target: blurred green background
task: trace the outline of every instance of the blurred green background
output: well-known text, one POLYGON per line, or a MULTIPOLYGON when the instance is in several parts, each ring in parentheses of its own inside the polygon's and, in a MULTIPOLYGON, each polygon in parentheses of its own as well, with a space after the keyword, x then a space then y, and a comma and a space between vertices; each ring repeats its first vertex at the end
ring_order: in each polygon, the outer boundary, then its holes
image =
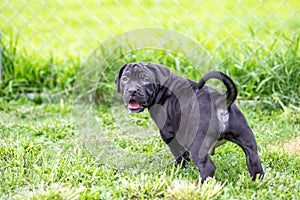
POLYGON ((64 56, 68 53, 85 56, 100 43, 113 36, 136 29, 155 27, 177 31, 196 40, 209 49, 213 49, 225 42, 241 42, 255 35, 258 39, 263 40, 268 44, 283 34, 289 37, 299 31, 300 24, 299 15, 299 2, 295 0, 282 1, 278 0, 274 1, 270 0, 263 1, 253 0, 236 1, 238 0, 224 1, 215 0, 207 1, 176 1, 172 0, 158 1, 130 1, 126 0, 114 1, 43 1, 33 0, 29 1, 7 0, 1 5, 1 32, 8 41, 13 36, 19 38, 19 47, 24 47, 29 51, 36 51, 41 54, 52 52, 58 53, 64 56))

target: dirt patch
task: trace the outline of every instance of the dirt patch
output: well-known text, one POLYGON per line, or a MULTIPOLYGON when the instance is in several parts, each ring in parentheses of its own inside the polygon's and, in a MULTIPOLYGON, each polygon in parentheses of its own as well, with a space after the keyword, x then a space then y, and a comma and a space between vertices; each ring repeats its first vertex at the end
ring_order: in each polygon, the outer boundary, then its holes
POLYGON ((298 137, 297 137, 288 141, 285 143, 283 145, 284 150, 291 154, 300 154, 300 136, 298 137))

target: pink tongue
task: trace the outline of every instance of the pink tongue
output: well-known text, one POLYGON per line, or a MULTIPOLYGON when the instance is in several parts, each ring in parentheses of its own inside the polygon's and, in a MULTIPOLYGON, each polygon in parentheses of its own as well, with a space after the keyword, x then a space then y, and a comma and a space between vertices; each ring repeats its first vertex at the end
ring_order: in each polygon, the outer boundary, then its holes
POLYGON ((134 101, 130 101, 128 107, 130 109, 138 109, 140 106, 138 102, 134 101))

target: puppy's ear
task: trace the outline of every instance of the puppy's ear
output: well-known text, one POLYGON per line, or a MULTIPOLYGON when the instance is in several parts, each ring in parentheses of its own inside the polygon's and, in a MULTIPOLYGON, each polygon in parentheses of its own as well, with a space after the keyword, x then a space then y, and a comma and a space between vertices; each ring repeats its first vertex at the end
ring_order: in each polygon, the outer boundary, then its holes
POLYGON ((167 81, 170 80, 171 72, 169 68, 165 66, 157 64, 154 64, 150 63, 147 67, 154 73, 156 78, 155 82, 161 86, 167 86, 168 88, 167 83, 168 85, 167 81))
POLYGON ((118 76, 115 78, 114 82, 116 86, 118 94, 119 93, 121 92, 120 89, 121 91, 120 86, 120 80, 122 76, 123 72, 127 65, 126 63, 125 65, 123 65, 119 71, 118 76))

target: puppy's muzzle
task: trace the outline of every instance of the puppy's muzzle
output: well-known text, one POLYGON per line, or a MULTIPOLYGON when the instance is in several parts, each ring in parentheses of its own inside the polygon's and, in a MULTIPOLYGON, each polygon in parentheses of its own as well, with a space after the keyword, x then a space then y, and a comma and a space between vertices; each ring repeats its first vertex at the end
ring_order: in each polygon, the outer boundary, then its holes
POLYGON ((145 96, 142 89, 134 86, 132 86, 128 88, 125 95, 126 95, 126 107, 132 112, 140 112, 144 110, 145 106, 144 107, 145 101, 145 96))

